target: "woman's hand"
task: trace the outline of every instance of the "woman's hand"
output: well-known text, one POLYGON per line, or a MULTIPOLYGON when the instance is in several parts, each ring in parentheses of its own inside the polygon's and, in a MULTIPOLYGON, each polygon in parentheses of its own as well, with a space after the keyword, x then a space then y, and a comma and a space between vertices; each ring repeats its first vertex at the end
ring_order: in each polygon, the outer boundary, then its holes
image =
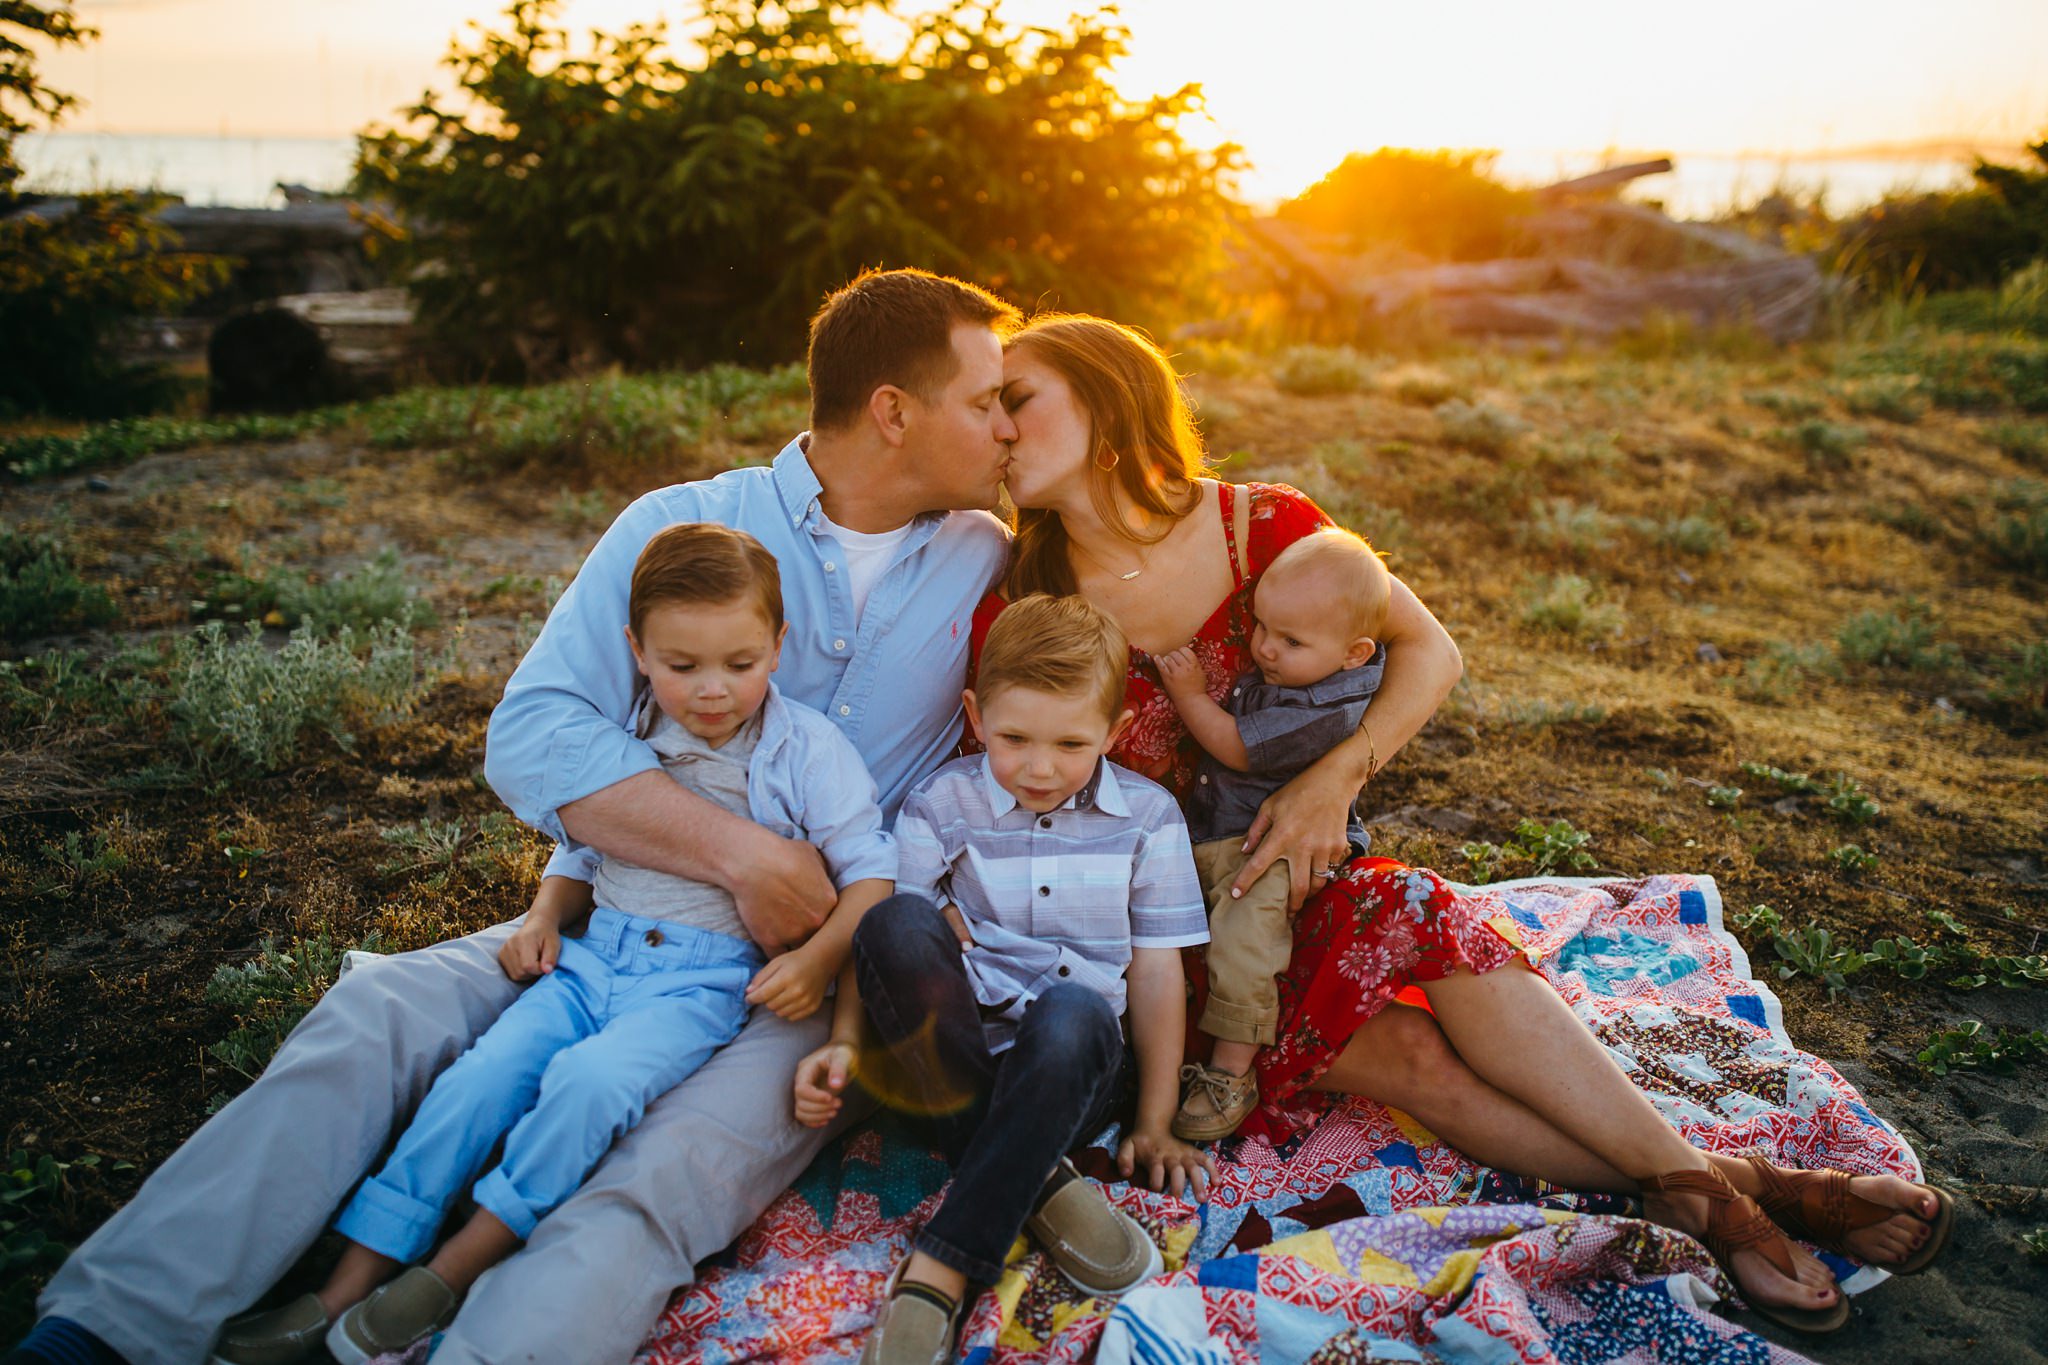
POLYGON ((857 1050, 853 1043, 835 1040, 805 1057, 797 1066, 794 1082, 794 1107, 796 1120, 808 1127, 822 1127, 838 1115, 843 1104, 842 1096, 846 1086, 855 1073, 857 1050))
POLYGON ((1165 654, 1152 656, 1159 673, 1163 687, 1171 699, 1178 700, 1191 694, 1207 695, 1207 677, 1192 645, 1188 645, 1165 654))
POLYGON ((1124 1137, 1118 1148, 1118 1166, 1125 1179, 1136 1179, 1134 1172, 1143 1167, 1143 1179, 1148 1188, 1156 1191, 1165 1190, 1180 1199, 1184 1187, 1197 1203, 1202 1201, 1215 1177, 1213 1158, 1207 1153, 1172 1136, 1170 1132, 1137 1128, 1124 1137))
POLYGON ((1348 826, 1358 791, 1354 776, 1326 757, 1265 800, 1247 832, 1245 847, 1249 855, 1233 886, 1233 897, 1246 893, 1278 857, 1288 859, 1290 878, 1288 909, 1296 912, 1310 895, 1321 890, 1349 859, 1348 826))
POLYGON ((499 950, 498 961, 508 978, 516 982, 528 981, 553 972, 559 959, 561 935, 552 919, 530 914, 529 919, 518 928, 499 950))
POLYGON ((823 1000, 826 986, 835 974, 817 960, 819 955, 800 949, 770 960, 755 976, 746 989, 745 998, 751 1004, 764 1005, 782 1018, 792 1021, 803 1019, 818 1009, 823 1000))

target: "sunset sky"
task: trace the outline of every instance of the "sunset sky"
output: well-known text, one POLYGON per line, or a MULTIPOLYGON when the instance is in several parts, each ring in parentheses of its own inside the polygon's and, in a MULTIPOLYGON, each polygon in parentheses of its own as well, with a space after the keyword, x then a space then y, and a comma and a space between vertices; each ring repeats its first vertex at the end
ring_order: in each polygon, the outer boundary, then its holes
MULTIPOLYGON (((1138 95, 1196 80, 1207 88, 1213 124, 1202 139, 1235 138, 1258 166, 1250 188, 1288 194, 1313 180, 1351 149, 1394 144, 1569 151, 1630 148, 1683 152, 1813 152, 1943 137, 2012 145, 2048 128, 2048 3, 2038 0, 1862 0, 1733 0, 1715 9, 1589 0, 1407 0, 1122 0, 1133 51, 1121 68, 1121 88, 1138 95)), ((450 36, 471 20, 494 20, 499 8, 476 0, 84 0, 77 10, 104 33, 98 44, 45 58, 47 79, 88 102, 65 127, 79 131, 342 135, 386 116, 434 83, 450 36)), ((577 30, 665 16, 684 35, 693 7, 642 0, 569 0, 562 15, 577 30)), ((1002 12, 1013 21, 1057 22, 1078 6, 1064 0, 1010 0, 1002 12)))

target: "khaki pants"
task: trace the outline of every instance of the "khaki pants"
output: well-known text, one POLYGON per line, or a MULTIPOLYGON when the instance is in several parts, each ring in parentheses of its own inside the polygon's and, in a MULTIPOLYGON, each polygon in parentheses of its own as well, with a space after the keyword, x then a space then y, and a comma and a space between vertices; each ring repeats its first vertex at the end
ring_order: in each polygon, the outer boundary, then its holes
POLYGON ((1276 1042, 1279 1011, 1276 977, 1285 970, 1293 950, 1291 920, 1287 909, 1290 875, 1288 860, 1277 859, 1242 898, 1232 899, 1230 889, 1246 860, 1240 836, 1194 845, 1195 862, 1210 911, 1211 942, 1207 951, 1209 995, 1198 1027, 1218 1039, 1268 1046, 1276 1042))
MULTIPOLYGON (((362 966, 346 975, 296 1029, 257 1083, 203 1126, 60 1268, 38 1302, 39 1313, 79 1321, 135 1365, 189 1365, 206 1360, 222 1321, 255 1303, 321 1233, 352 1188, 373 1169, 441 1070, 472 1043, 518 993, 495 959, 510 924, 362 966)), ((618 1140, 577 1193, 542 1221, 523 1250, 479 1280, 435 1356, 437 1365, 621 1365, 631 1359, 675 1287, 692 1281, 694 1264, 724 1248, 803 1170, 827 1140, 869 1109, 851 1093, 836 1123, 815 1131, 795 1123, 790 1089, 796 1063, 829 1036, 830 1007, 794 1024, 757 1008, 737 1038, 688 1079, 650 1105, 640 1123, 618 1140)))

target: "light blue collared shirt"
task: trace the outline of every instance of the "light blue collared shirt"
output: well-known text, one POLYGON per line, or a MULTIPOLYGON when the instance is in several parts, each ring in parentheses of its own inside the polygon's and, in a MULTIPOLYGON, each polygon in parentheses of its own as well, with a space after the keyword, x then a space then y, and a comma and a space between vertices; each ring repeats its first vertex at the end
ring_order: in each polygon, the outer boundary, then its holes
MULTIPOLYGON (((649 538, 672 524, 709 521, 746 531, 759 539, 778 561, 789 633, 774 681, 788 697, 821 712, 852 744, 874 778, 887 826, 913 784, 945 761, 958 739, 973 609, 1007 564, 1007 531, 987 512, 922 513, 873 588, 857 623, 841 548, 826 528, 819 498, 822 487, 797 439, 768 466, 743 468, 648 493, 629 505, 595 546, 511 678, 489 725, 484 773, 494 790, 520 818, 573 850, 558 816, 560 807, 661 765, 658 755, 633 732, 637 671, 625 635, 632 568, 649 538)), ((560 850, 548 871, 573 875, 560 850)))

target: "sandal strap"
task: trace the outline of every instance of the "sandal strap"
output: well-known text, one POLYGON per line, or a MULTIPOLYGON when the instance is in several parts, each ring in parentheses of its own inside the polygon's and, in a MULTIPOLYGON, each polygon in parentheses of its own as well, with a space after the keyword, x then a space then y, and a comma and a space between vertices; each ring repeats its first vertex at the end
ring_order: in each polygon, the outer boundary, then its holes
POLYGON ((1846 1234, 1883 1222, 1898 1211, 1852 1193, 1850 1174, 1836 1170, 1806 1170, 1782 1168, 1764 1158, 1753 1155, 1744 1157, 1763 1186, 1758 1201, 1771 1218, 1794 1235, 1838 1251, 1846 1234))
POLYGON ((1644 1188, 1668 1195, 1697 1196, 1708 1201, 1706 1227, 1700 1239, 1733 1279, 1731 1261, 1736 1252, 1753 1250, 1789 1279, 1796 1274, 1790 1246, 1781 1232, 1756 1201, 1736 1190, 1718 1170, 1685 1170, 1643 1180, 1644 1188))

